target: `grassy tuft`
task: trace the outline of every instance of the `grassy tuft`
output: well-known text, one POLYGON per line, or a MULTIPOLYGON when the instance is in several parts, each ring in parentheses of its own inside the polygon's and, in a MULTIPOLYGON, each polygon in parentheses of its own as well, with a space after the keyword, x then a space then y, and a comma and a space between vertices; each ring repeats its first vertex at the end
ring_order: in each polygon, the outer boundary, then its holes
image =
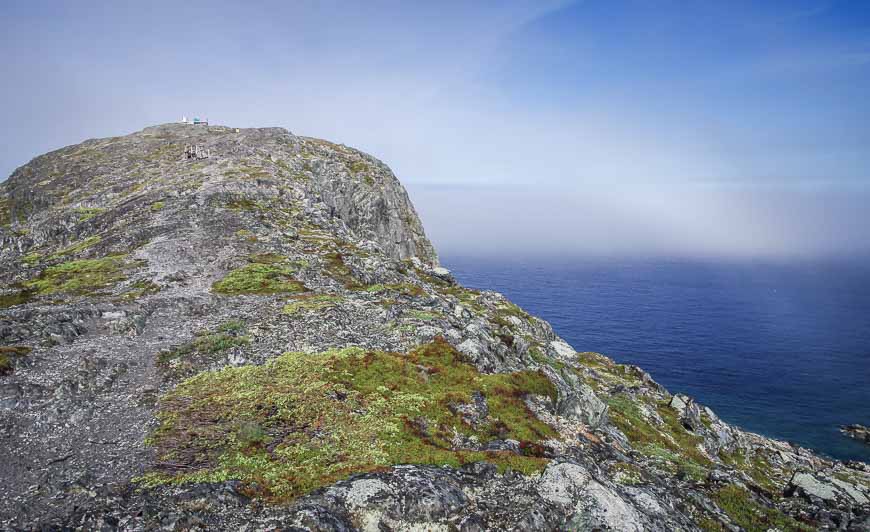
POLYGON ((736 485, 731 484, 721 488, 714 494, 713 499, 722 510, 738 525, 749 532, 763 532, 773 529, 785 532, 798 531, 809 531, 814 529, 797 521, 774 508, 769 508, 756 502, 748 491, 736 485))
POLYGON ((33 290, 20 290, 18 291, 7 294, 0 295, 0 308, 6 308, 27 303, 33 298, 33 290))
POLYGON ((406 283, 382 284, 374 284, 360 289, 365 292, 378 294, 383 293, 393 293, 410 297, 418 297, 425 294, 424 290, 421 286, 405 282, 406 283))
POLYGON ((122 299, 129 301, 135 300, 150 294, 158 293, 161 289, 159 285, 149 280, 142 280, 133 283, 127 291, 123 294, 122 299))
POLYGON ((214 292, 230 295, 253 294, 292 293, 305 291, 304 285, 293 278, 293 271, 290 267, 273 264, 264 264, 254 262, 230 272, 222 279, 211 286, 214 292))
POLYGON ((37 278, 23 283, 24 287, 33 294, 40 295, 63 293, 82 295, 97 293, 102 289, 107 288, 125 279, 124 269, 125 265, 124 256, 110 256, 102 258, 72 261, 52 266, 43 271, 37 278))
POLYGON ((236 347, 245 345, 249 343, 249 338, 245 336, 246 328, 245 324, 238 320, 231 320, 219 325, 215 332, 199 331, 191 342, 169 351, 162 351, 157 358, 158 366, 167 374, 174 377, 189 376, 196 368, 206 366, 215 360, 215 355, 236 347))
POLYGON ((331 252, 324 255, 326 263, 325 270, 329 275, 338 281, 342 282, 346 288, 356 290, 365 288, 353 274, 352 270, 345 264, 343 255, 339 252, 331 252))
POLYGON ((609 418, 625 435, 634 447, 650 458, 664 462, 674 473, 682 473, 691 478, 701 480, 706 476, 707 470, 712 464, 711 460, 697 447, 704 439, 687 432, 680 423, 674 410, 663 404, 656 405, 658 414, 665 423, 658 424, 646 419, 637 404, 637 400, 623 394, 619 394, 608 399, 609 418))
POLYGON ((49 258, 53 259, 58 258, 68 255, 74 255, 99 243, 102 239, 98 236, 92 236, 85 239, 60 250, 49 258))
POLYGON ((438 319, 443 316, 439 314, 434 312, 415 309, 411 309, 405 313, 405 316, 409 318, 424 321, 432 321, 438 319))
POLYGON ((491 375, 481 374, 445 341, 439 339, 404 355, 351 348, 318 354, 287 353, 262 366, 250 366, 203 373, 185 381, 161 399, 157 427, 149 439, 158 454, 158 467, 140 480, 146 485, 221 481, 235 478, 256 489, 255 495, 281 503, 355 473, 373 471, 398 464, 432 464, 454 466, 487 459, 500 467, 528 474, 541 470, 548 461, 540 455, 540 442, 557 435, 552 428, 536 419, 522 400, 527 393, 555 397, 556 389, 541 373, 529 371, 491 375), (456 433, 483 443, 496 439, 512 438, 521 442, 522 454, 454 449, 453 440, 456 433), (452 405, 471 403, 475 391, 486 397, 489 415, 472 427, 452 405))
POLYGON ((79 222, 83 222, 91 219, 106 211, 105 209, 99 208, 78 208, 74 210, 79 215, 79 222))
POLYGON ((333 307, 343 299, 339 296, 325 294, 301 294, 297 296, 293 296, 292 300, 284 305, 282 313, 290 315, 305 311, 317 311, 333 307))
POLYGON ((31 351, 30 347, 22 346, 6 346, 4 347, 0 347, 0 376, 4 376, 12 374, 14 370, 14 360, 28 355, 31 351))
POLYGON ((39 252, 32 252, 22 257, 22 262, 29 266, 39 263, 42 257, 39 252))

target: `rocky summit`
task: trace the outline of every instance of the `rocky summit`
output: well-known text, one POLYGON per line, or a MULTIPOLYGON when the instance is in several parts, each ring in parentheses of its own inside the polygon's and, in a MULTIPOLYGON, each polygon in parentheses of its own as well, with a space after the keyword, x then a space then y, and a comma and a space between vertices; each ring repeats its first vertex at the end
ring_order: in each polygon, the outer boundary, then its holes
POLYGON ((0 529, 447 530, 870 530, 870 465, 844 463, 731 426, 690 397, 671 394, 642 370, 567 345, 549 326, 497 293, 464 288, 441 266, 403 187, 385 164, 358 150, 276 128, 250 129, 169 123, 121 137, 90 140, 40 156, 15 171, 0 190, 0 529))

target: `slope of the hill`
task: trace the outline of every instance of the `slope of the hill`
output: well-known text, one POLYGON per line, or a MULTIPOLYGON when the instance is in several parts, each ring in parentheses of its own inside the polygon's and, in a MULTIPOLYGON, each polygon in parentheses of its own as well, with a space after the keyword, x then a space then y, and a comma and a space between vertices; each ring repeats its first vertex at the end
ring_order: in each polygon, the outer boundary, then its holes
POLYGON ((188 528, 236 529, 270 527, 303 530, 502 530, 506 529, 717 530, 867 529, 870 525, 870 470, 865 464, 832 462, 800 448, 739 430, 685 396, 670 394, 639 368, 618 365, 598 354, 576 352, 545 324, 495 293, 463 289, 439 263, 404 189, 384 164, 354 149, 273 129, 241 129, 171 124, 116 138, 91 140, 35 158, 0 187, 0 528, 34 528, 50 526, 117 529, 188 528))

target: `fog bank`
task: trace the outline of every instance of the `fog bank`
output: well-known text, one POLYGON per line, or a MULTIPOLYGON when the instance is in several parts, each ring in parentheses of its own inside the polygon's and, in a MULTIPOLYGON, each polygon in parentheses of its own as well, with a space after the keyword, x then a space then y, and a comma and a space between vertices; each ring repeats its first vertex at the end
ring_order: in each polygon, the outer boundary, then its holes
POLYGON ((794 187, 688 186, 592 186, 577 190, 549 188, 491 187, 455 187, 411 185, 410 193, 430 237, 441 255, 458 255, 508 257, 607 257, 611 256, 779 260, 870 257, 870 211, 870 192, 860 187, 853 188, 816 186, 794 187))

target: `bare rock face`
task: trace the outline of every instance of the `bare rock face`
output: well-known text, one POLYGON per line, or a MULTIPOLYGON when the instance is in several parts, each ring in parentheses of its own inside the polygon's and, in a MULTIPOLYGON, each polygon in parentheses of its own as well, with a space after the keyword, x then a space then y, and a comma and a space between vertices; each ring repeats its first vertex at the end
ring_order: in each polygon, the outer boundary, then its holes
POLYGON ((749 530, 866 529, 870 524, 870 466, 828 460, 803 449, 739 430, 685 395, 672 395, 639 368, 617 364, 602 355, 577 352, 544 323, 498 294, 464 288, 441 266, 402 185, 383 163, 357 150, 275 128, 246 129, 168 123, 123 137, 91 140, 37 157, 0 185, 0 473, 0 529, 431 530, 749 530))
POLYGON ((866 443, 870 444, 870 427, 865 426, 858 424, 852 424, 841 427, 840 430, 844 435, 866 443))

